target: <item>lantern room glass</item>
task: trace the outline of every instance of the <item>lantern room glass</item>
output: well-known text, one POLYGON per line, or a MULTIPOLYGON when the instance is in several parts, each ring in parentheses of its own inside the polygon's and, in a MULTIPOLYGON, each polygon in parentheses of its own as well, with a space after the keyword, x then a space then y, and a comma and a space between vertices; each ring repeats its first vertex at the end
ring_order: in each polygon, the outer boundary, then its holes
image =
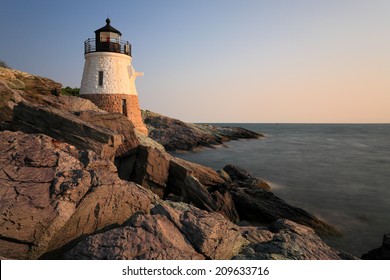
POLYGON ((106 42, 119 43, 120 41, 120 35, 116 33, 110 32, 100 32, 100 42, 106 42))

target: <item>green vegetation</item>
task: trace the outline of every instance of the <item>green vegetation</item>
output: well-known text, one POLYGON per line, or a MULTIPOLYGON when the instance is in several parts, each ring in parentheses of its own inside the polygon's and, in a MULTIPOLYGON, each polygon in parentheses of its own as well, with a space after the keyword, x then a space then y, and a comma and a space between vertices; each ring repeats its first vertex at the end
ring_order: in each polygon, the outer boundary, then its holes
POLYGON ((0 67, 6 68, 10 68, 5 61, 1 60, 0 61, 0 67))
POLYGON ((68 86, 66 87, 61 89, 61 94, 64 95, 79 96, 79 94, 80 88, 72 88, 68 86))

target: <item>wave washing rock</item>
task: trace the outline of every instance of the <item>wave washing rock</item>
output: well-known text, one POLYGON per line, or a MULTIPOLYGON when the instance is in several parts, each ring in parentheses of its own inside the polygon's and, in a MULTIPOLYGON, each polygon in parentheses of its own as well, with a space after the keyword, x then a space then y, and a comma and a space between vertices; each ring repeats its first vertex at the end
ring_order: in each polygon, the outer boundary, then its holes
POLYGON ((240 139, 258 139, 264 135, 257 133, 238 127, 220 127, 204 124, 194 124, 186 123, 176 119, 173 119, 147 110, 142 112, 142 115, 144 122, 148 129, 150 137, 164 146, 167 151, 182 150, 191 150, 197 147, 202 146, 209 147, 213 145, 219 145, 226 141, 240 139))
POLYGON ((88 151, 79 151, 73 146, 63 143, 44 135, 25 134, 21 132, 2 131, 0 137, 0 255, 9 258, 35 259, 47 251, 57 249, 70 241, 109 226, 121 224, 136 212, 142 211, 148 214, 151 203, 156 199, 153 195, 134 183, 120 180, 117 175, 115 166, 109 161, 97 157, 95 153, 88 151))
POLYGON ((241 220, 245 220, 257 224, 268 224, 280 219, 288 219, 301 224, 313 228, 318 234, 325 235, 340 235, 340 233, 332 226, 320 220, 306 211, 300 208, 292 206, 273 194, 272 192, 268 191, 269 187, 264 181, 255 178, 246 171, 231 165, 226 165, 223 170, 231 176, 232 182, 225 185, 224 188, 230 193, 232 197, 239 216, 241 220))

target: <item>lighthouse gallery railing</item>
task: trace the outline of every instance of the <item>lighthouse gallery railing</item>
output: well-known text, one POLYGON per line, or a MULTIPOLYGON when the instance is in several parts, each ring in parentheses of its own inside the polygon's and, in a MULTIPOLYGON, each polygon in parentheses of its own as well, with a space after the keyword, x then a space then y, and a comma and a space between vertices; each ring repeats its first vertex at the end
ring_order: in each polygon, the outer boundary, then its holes
POLYGON ((84 43, 84 52, 85 54, 93 52, 101 51, 102 52, 106 51, 109 52, 113 52, 125 54, 131 56, 131 44, 127 41, 118 40, 110 42, 96 42, 96 38, 88 38, 84 43))

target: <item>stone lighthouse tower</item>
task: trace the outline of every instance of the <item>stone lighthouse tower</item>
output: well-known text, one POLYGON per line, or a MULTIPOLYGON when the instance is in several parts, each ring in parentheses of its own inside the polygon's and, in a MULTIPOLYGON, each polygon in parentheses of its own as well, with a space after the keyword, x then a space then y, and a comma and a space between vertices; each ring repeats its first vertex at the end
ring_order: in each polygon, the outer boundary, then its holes
POLYGON ((89 38, 84 42, 85 62, 80 91, 80 97, 86 98, 90 100, 103 110, 110 112, 119 112, 126 116, 133 122, 135 129, 147 135, 148 131, 142 120, 135 82, 136 77, 144 75, 142 72, 136 72, 132 66, 131 45, 128 41, 121 41, 121 32, 110 25, 110 19, 107 18, 105 26, 95 31, 95 38, 89 38))

